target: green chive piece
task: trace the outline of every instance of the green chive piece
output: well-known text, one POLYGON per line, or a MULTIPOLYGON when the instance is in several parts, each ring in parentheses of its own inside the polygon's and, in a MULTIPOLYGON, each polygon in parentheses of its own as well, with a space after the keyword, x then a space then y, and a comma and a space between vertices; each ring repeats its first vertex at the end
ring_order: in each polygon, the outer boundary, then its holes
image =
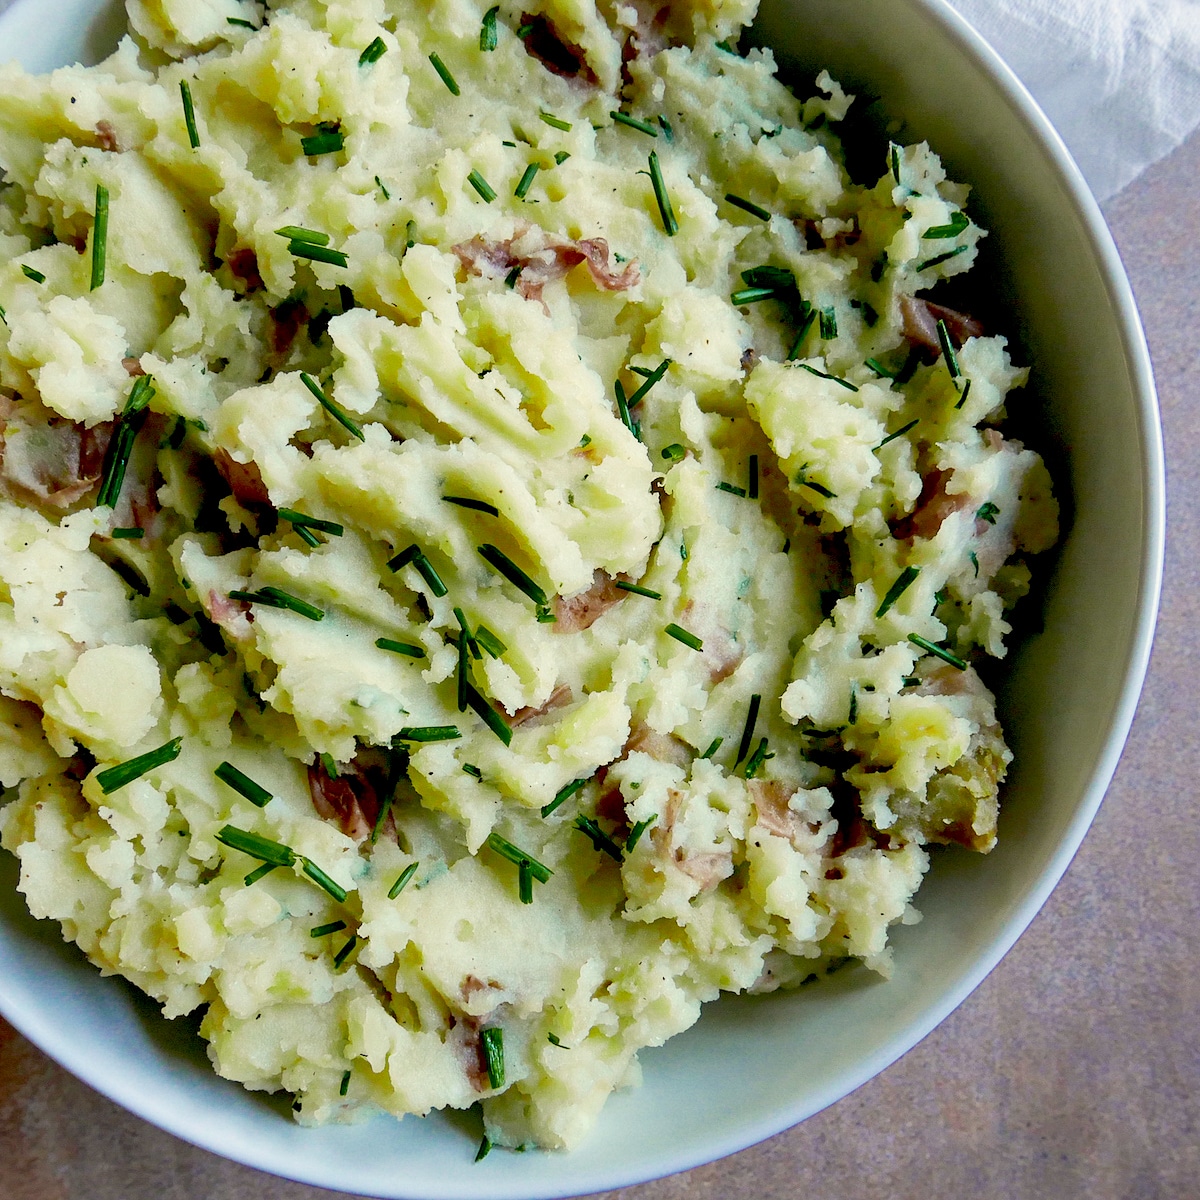
POLYGON ((497 547, 490 543, 477 547, 477 551, 487 562, 538 606, 543 607, 548 605, 547 595, 537 583, 497 547))
POLYGON ((767 753, 768 739, 763 737, 753 754, 747 762, 742 773, 744 778, 752 779, 763 764, 769 758, 774 757, 773 753, 767 753))
POLYGON ((751 696, 748 708, 747 716, 734 765, 741 763, 748 753, 753 740, 753 736, 761 705, 761 694, 755 694, 751 696))
POLYGON ((346 900, 348 892, 344 889, 316 864, 309 859, 303 857, 302 866, 303 872, 336 901, 342 903, 346 900))
POLYGON ((394 739, 403 742, 430 743, 460 739, 462 735, 457 726, 436 726, 402 727, 394 739))
POLYGON ((489 9, 485 14, 482 21, 479 40, 479 49, 483 52, 490 52, 496 49, 498 42, 497 17, 499 9, 498 5, 489 9))
POLYGON ((483 778, 482 770, 473 764, 465 763, 462 766, 462 771, 472 776, 481 782, 483 778))
POLYGON ((894 181, 897 186, 902 186, 900 163, 900 148, 894 143, 890 143, 889 147, 890 159, 890 163, 894 181))
POLYGON ((520 902, 524 904, 531 904, 533 900, 533 883, 534 879, 530 863, 523 859, 518 867, 518 891, 520 902))
POLYGON ((215 776, 260 809, 264 807, 273 797, 272 793, 254 781, 228 761, 223 761, 214 772, 215 776))
POLYGON ((109 212, 109 191, 103 184, 96 184, 95 199, 90 290, 97 290, 105 282, 107 241, 109 212))
POLYGON ((343 920, 338 920, 315 927, 310 930, 310 938, 317 938, 329 935, 343 930, 347 928, 347 923, 343 920))
POLYGON ((632 828, 625 844, 624 852, 626 856, 631 853, 645 832, 658 818, 658 814, 656 813, 636 823, 632 828))
POLYGON ((637 425, 633 420, 629 410, 629 405, 623 385, 618 378, 614 383, 614 391, 617 404, 618 414, 622 422, 635 438, 639 438, 639 430, 637 425))
POLYGON ((145 530, 138 527, 116 527, 111 530, 111 537, 114 539, 122 539, 139 540, 145 537, 145 530))
POLYGON ((812 326, 817 319, 817 310, 808 307, 787 355, 789 361, 793 360, 798 357, 803 342, 812 326))
POLYGON ((320 156, 325 154, 338 152, 344 149, 345 141, 345 134, 338 128, 321 129, 313 135, 301 137, 301 147, 304 154, 310 157, 320 156))
POLYGON ((956 410, 961 409, 964 405, 970 393, 972 383, 971 379, 967 378, 962 388, 960 397, 955 406, 956 410))
POLYGON ((415 659, 422 659, 426 658, 426 652, 421 646, 406 642, 385 638, 379 638, 374 642, 377 648, 415 659))
POLYGON ((523 41, 534 29, 534 22, 526 22, 517 27, 516 36, 523 41))
POLYGON ((254 869, 244 877, 244 886, 250 886, 273 871, 277 869, 279 864, 267 862, 254 869))
POLYGON ((857 687, 852 685, 847 723, 848 726, 853 726, 857 721, 858 706, 857 695, 857 687))
POLYGON ((514 289, 521 274, 522 266, 519 264, 509 271, 504 280, 506 287, 511 290, 514 289))
POLYGON ((322 543, 319 537, 309 528, 302 526, 295 526, 294 531, 309 547, 314 548, 319 547, 322 543))
POLYGON ((807 487, 818 494, 826 498, 836 498, 836 494, 822 484, 807 479, 802 470, 797 476, 794 482, 798 486, 802 486, 807 487))
POLYGON ((876 619, 881 619, 893 606, 920 574, 920 568, 908 566, 903 569, 882 600, 875 614, 876 619))
POLYGON ((556 623, 557 619, 554 613, 548 605, 542 605, 537 607, 536 614, 536 620, 540 623, 556 623))
POLYGON ((563 150, 558 150, 554 156, 556 165, 560 165, 571 157, 570 152, 563 150))
POLYGON ((935 267, 957 256, 966 252, 970 247, 964 245, 919 263, 916 269, 919 272, 935 267))
POLYGON ((286 238, 294 242, 299 242, 319 246, 327 246, 330 241, 330 234, 312 230, 300 226, 288 225, 273 231, 278 235, 286 238))
POLYGON ((503 1039, 503 1030, 499 1027, 488 1027, 480 1030, 480 1040, 484 1053, 490 1084, 493 1089, 498 1089, 504 1086, 505 1073, 503 1039))
POLYGON ((34 282, 40 284, 45 282, 46 277, 43 273, 28 265, 22 264, 22 271, 25 276, 34 282))
POLYGON ((670 623, 664 630, 668 635, 695 651, 701 651, 703 646, 702 639, 674 623, 670 623))
POLYGON ((619 863, 623 858, 622 850, 612 838, 602 830, 594 820, 586 816, 581 815, 576 817, 574 827, 588 837, 596 850, 605 853, 619 863))
POLYGON ((922 239, 937 240, 955 238, 970 226, 970 221, 966 214, 960 211, 956 211, 952 215, 948 224, 931 227, 922 234, 922 239))
POLYGON ((515 865, 519 865, 523 862, 528 863, 533 876, 538 882, 547 883, 554 872, 529 854, 497 833, 493 832, 487 838, 486 843, 493 851, 515 865))
POLYGON ((282 507, 278 512, 279 517, 289 522, 295 526, 310 528, 334 536, 342 536, 345 528, 340 524, 313 517, 297 510, 282 507))
POLYGON ((226 20, 229 25, 257 31, 258 27, 254 25, 251 21, 240 18, 227 17, 226 20))
POLYGON ((753 499, 759 499, 759 459, 757 454, 753 454, 749 456, 748 465, 748 498, 753 499))
POLYGON ((189 82, 181 79, 180 84, 181 97, 186 129, 191 148, 196 149, 201 145, 195 119, 194 105, 189 82))
POLYGON ((560 1040, 557 1035, 550 1031, 547 1035, 547 1039, 551 1044, 563 1049, 569 1049, 560 1040))
POLYGON ((962 375, 955 350, 948 329, 944 320, 939 319, 937 323, 937 331, 939 343, 951 378, 956 380, 962 375))
POLYGON ((747 493, 745 488, 722 481, 715 485, 717 489, 742 498, 746 498, 747 493))
POLYGON ((667 358, 652 371, 644 375, 644 381, 628 400, 628 405, 631 410, 642 401, 648 393, 665 375, 673 360, 667 358))
POLYGON ((626 126, 649 136, 657 138, 658 132, 651 124, 618 111, 610 111, 610 118, 616 123, 626 126))
POLYGON ((335 970, 339 969, 345 962, 356 946, 358 941, 357 935, 352 935, 348 940, 334 956, 333 963, 335 970))
POLYGON ((229 593, 229 598, 294 612, 314 621, 323 620, 325 615, 323 610, 281 589, 271 586, 264 586, 257 592, 236 590, 229 593))
POLYGON ((678 231, 678 225, 662 174, 656 151, 651 151, 649 155, 649 168, 652 185, 659 210, 664 230, 668 236, 674 236, 678 231))
POLYGON ((457 97, 461 94, 459 86, 451 73, 436 53, 431 53, 428 57, 435 70, 451 94, 457 97))
POLYGON ((528 193, 540 166, 536 161, 527 166, 518 183, 514 191, 514 195, 518 198, 524 200, 528 193))
POLYGON ((336 763, 331 755, 327 752, 321 752, 318 756, 321 765, 329 779, 334 780, 338 778, 339 774, 336 763))
POLYGON ((662 450, 661 455, 664 460, 671 462, 679 462, 685 457, 686 453, 685 447, 678 443, 673 443, 662 450))
POLYGON ((322 263, 343 268, 348 267, 348 256, 343 252, 303 240, 294 240, 289 243, 289 251, 294 257, 322 263))
POLYGON ((470 686, 468 640, 464 633, 459 639, 457 648, 458 652, 456 678, 457 676, 457 705, 459 713, 465 713, 469 703, 469 690, 470 686))
POLYGON ((734 291, 730 296, 730 302, 735 306, 743 306, 775 298, 778 294, 777 289, 769 287, 751 287, 734 291))
POLYGON ((339 1096, 346 1097, 352 1075, 352 1070, 347 1069, 343 1074, 339 1087, 339 1096))
POLYGON ((216 839, 224 844, 264 863, 285 867, 291 866, 295 861, 297 855, 289 847, 261 836, 226 824, 216 835, 216 839))
POLYGON ((822 340, 832 340, 838 337, 838 326, 835 308, 829 307, 819 310, 819 333, 822 340))
POLYGON ((908 640, 927 652, 932 654, 960 670, 966 670, 968 665, 965 661, 944 648, 939 646, 916 634, 909 634, 908 640))
POLYGON ((7 323, 6 313, 2 306, 0 309, 0 323, 2 323, 8 328, 8 321, 7 323))
POLYGON ((490 1152, 493 1147, 491 1140, 485 1132, 481 1140, 478 1150, 473 1161, 477 1163, 483 1160, 490 1152))
POLYGON ((977 555, 973 550, 967 555, 974 568, 974 577, 978 579, 979 573, 979 564, 977 555))
POLYGON ((507 650, 505 643, 492 631, 484 625, 480 625, 476 628, 474 636, 477 643, 493 658, 500 658, 507 650))
POLYGON ((476 192, 487 204, 495 200, 497 194, 483 177, 478 170, 473 169, 468 176, 468 181, 476 192))
POLYGON ((153 750, 122 763, 106 769, 97 774, 96 780, 104 795, 108 795, 146 774, 178 758, 181 751, 182 738, 178 737, 153 750))
POLYGON ((359 440, 364 442, 365 438, 362 429, 347 415, 345 411, 330 398, 313 377, 305 372, 301 372, 301 379, 304 384, 325 410, 349 432, 359 440))
POLYGON ((753 202, 734 194, 726 194, 724 198, 726 202, 764 221, 769 221, 772 213, 753 202))
POLYGON ((586 778, 576 780, 567 784, 558 791, 552 801, 541 807, 541 814, 543 818, 547 817, 569 799, 583 789, 587 782, 586 778))
POLYGON ((614 583, 617 589, 649 598, 653 600, 661 600, 662 596, 660 592, 636 584, 618 580, 614 583))
POLYGON ((540 119, 546 124, 554 128, 564 131, 570 131, 572 128, 572 123, 564 120, 552 114, 542 111, 539 114, 540 119))
POLYGON ((920 418, 917 417, 892 433, 887 435, 874 449, 877 451, 892 441, 902 436, 912 430, 919 422, 920 418))
POLYGON ((413 562, 421 555, 420 546, 413 544, 386 562, 386 568, 394 573, 413 562))
POLYGON ((993 503, 989 501, 983 504, 976 512, 976 519, 994 525, 996 524, 995 517, 1000 513, 1000 509, 993 503))
POLYGON ((417 545, 413 544, 386 563, 388 569, 395 572, 411 563, 418 571, 435 596, 439 598, 447 594, 448 589, 435 569, 417 545))
POLYGON ((379 188, 385 200, 390 202, 391 198, 391 194, 389 190, 377 174, 374 178, 376 184, 379 188))
POLYGON ((135 380, 122 411, 122 416, 128 416, 138 413, 147 407, 155 392, 152 375, 142 375, 135 380))
POLYGON ((490 503, 469 497, 442 495, 443 500, 461 507, 478 511, 497 517, 500 515, 498 508, 490 503))
POLYGON ((664 133, 665 138, 668 143, 674 143, 674 132, 670 123, 664 115, 658 115, 657 120, 664 133))
POLYGON ((452 611, 459 625, 462 635, 460 641, 470 652, 472 657, 477 660, 482 657, 464 612, 461 607, 455 606, 452 611))
POLYGON ((511 744, 513 732, 505 719, 474 687, 468 684, 466 698, 469 705, 500 740, 507 746, 511 744))
POLYGON ((395 899, 404 889, 412 879, 418 869, 419 861, 414 861, 406 867, 397 878, 389 890, 387 895, 389 900, 395 899))
POLYGON ((723 743, 724 739, 721 735, 712 740, 708 747, 700 757, 702 759, 712 759, 723 743))
POLYGON ((376 63, 387 51, 388 47, 381 38, 377 36, 362 52, 357 63, 361 67, 376 63))
POLYGON ((816 376, 833 382, 853 392, 858 392, 859 388, 850 382, 801 362, 792 363, 793 366, 798 367, 816 376))

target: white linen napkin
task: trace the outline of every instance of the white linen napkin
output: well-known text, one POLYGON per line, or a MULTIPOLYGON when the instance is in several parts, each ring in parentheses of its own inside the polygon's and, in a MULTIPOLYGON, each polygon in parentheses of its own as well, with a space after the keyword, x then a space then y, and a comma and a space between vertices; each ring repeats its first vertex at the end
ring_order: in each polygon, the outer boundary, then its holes
POLYGON ((1200 123, 1200 0, 950 0, 954 7, 992 44, 1032 93, 1062 135, 1098 199, 1105 200, 1124 187, 1145 168, 1177 147, 1200 123))

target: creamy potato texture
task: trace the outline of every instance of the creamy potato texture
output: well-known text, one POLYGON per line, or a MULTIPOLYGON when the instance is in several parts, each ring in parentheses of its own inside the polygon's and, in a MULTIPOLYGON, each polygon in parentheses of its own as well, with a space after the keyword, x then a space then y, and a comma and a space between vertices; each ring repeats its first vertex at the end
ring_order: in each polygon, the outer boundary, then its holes
POLYGON ((911 902, 937 842, 990 849, 1008 753, 976 661, 1005 655, 1006 611, 1029 587, 1028 559, 1056 539, 1057 511, 1040 457, 999 431, 1025 377, 1001 337, 937 300, 974 262, 982 233, 927 145, 880 145, 852 179, 839 140, 858 103, 824 73, 799 99, 778 82, 770 53, 731 48, 755 7, 747 0, 643 3, 303 0, 263 7, 238 0, 129 0, 130 35, 107 62, 41 77, 0 69, 0 399, 4 419, 0 546, 0 823, 32 913, 53 919, 103 971, 128 977, 174 1016, 200 1010, 215 1069, 252 1089, 288 1089, 303 1123, 481 1104, 489 1139, 504 1146, 577 1144, 614 1088, 637 1081, 638 1052, 687 1028, 718 993, 796 985, 851 958, 887 974, 889 926, 918 919, 911 902))

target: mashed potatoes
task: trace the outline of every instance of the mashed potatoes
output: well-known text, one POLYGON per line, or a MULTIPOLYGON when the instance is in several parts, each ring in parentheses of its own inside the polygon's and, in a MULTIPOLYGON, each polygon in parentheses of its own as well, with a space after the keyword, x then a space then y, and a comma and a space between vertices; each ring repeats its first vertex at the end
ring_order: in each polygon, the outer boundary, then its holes
POLYGON ((637 1080, 637 1053, 687 1028, 717 993, 792 986, 853 958, 886 975, 889 926, 909 921, 932 843, 990 849, 1008 753, 975 660, 1005 655, 1006 611, 1028 588, 1027 560, 1056 539, 1056 508, 1042 460, 997 429, 1024 376, 1000 337, 921 294, 970 268, 982 235, 929 147, 882 144, 852 180, 838 138, 854 102, 824 73, 802 100, 778 83, 770 53, 732 51, 751 0, 687 0, 658 13, 640 3, 299 0, 263 8, 237 0, 129 0, 131 37, 101 66, 38 77, 0 69, 0 403, 4 417, 0 547, 0 827, 32 913, 53 918, 103 971, 126 976, 174 1016, 200 1010, 215 1069, 253 1089, 288 1089, 303 1123, 481 1104, 491 1142, 562 1147, 579 1142, 612 1089, 637 1080))

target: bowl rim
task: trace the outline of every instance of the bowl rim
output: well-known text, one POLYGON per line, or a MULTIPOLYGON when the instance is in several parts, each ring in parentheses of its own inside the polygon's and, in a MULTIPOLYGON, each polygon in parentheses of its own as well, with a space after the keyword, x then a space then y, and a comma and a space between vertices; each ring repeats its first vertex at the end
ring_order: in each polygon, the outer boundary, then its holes
MULTIPOLYGON (((617 1163, 566 1186, 592 1192, 623 1187, 682 1172, 745 1149, 794 1126, 862 1086, 918 1044, 978 987, 1032 922, 1067 869, 1097 813, 1124 748, 1150 661, 1162 585, 1166 521, 1165 459, 1155 383, 1148 346, 1129 280, 1101 210, 1065 143, 1030 92, 980 33, 946 0, 904 0, 913 9, 922 10, 1005 97, 1015 116, 1047 154, 1048 166, 1066 192, 1100 274, 1119 330, 1133 397, 1143 480, 1142 545, 1137 604, 1118 696, 1101 753, 1093 765, 1072 816, 1036 882, 1016 904, 974 966, 934 1004, 899 1028, 874 1054, 816 1095, 781 1106, 757 1121, 713 1138, 702 1150, 663 1151, 652 1174, 617 1163)), ((193 1145, 239 1163, 308 1184, 337 1190, 355 1184, 332 1163, 318 1170, 289 1158, 286 1150, 265 1146, 230 1148, 167 1108, 155 1105, 156 1097, 140 1088, 136 1077, 99 1077, 90 1067, 87 1051, 40 1011, 11 1000, 0 974, 0 1014, 43 1053, 99 1093, 153 1125, 193 1145)), ((535 1184, 515 1190, 505 1181, 480 1178, 477 1190, 463 1190, 452 1183, 438 1192, 363 1192, 394 1197, 472 1197, 511 1200, 576 1196, 585 1192, 535 1184)), ((33 21, 44 0, 17 0, 0 13, 0 37, 18 22, 33 21)), ((75 11, 97 13, 107 0, 67 0, 75 11)))

